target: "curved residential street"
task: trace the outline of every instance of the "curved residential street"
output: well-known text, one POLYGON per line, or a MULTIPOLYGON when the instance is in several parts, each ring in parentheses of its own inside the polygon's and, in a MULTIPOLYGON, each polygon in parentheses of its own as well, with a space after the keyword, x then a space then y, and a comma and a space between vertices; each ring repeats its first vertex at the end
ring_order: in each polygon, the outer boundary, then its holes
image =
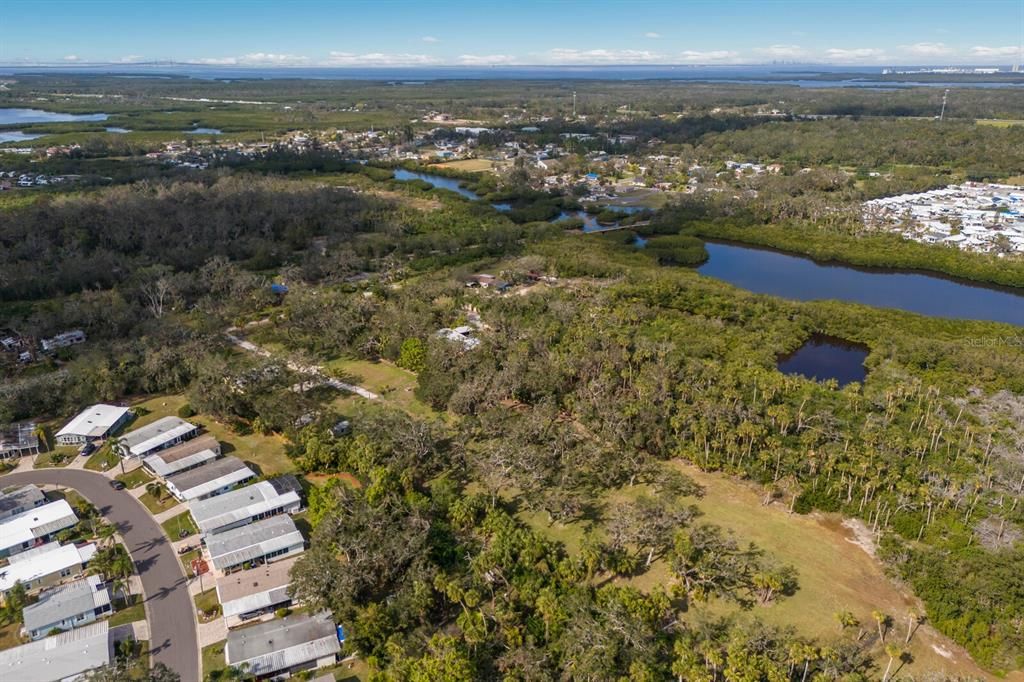
POLYGON ((146 612, 150 630, 150 647, 153 661, 163 663, 180 675, 182 682, 198 682, 200 677, 197 633, 192 602, 185 576, 172 546, 148 511, 126 491, 115 491, 110 486, 110 478, 92 471, 52 468, 12 473, 0 477, 0 486, 19 484, 57 485, 75 489, 97 507, 103 516, 116 527, 138 568, 145 596, 146 612))

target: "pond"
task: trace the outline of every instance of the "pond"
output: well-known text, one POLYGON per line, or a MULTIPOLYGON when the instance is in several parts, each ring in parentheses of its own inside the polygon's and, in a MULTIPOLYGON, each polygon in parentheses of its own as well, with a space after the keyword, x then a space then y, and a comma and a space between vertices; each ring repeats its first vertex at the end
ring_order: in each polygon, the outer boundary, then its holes
POLYGON ((448 178, 442 176, 426 173, 410 171, 403 169, 396 169, 394 176, 395 180, 406 181, 418 179, 426 182, 430 184, 434 187, 445 189, 456 193, 471 200, 478 200, 480 197, 472 191, 460 187, 458 179, 448 178))
POLYGON ((728 243, 706 242, 709 259, 697 270, 703 275, 716 278, 756 293, 767 294, 803 301, 830 299, 896 309, 942 318, 995 321, 1024 326, 1024 293, 994 286, 983 286, 936 275, 896 271, 880 268, 868 269, 832 264, 820 264, 808 258, 766 249, 728 243))
POLYGON ((131 132, 131 130, 126 128, 113 126, 111 127, 106 127, 105 130, 106 132, 111 133, 122 134, 131 132))
POLYGON ((197 127, 183 132, 187 134, 200 134, 219 135, 223 133, 220 129, 204 127, 197 127))
POLYGON ((867 373, 864 363, 870 350, 865 345, 818 333, 814 333, 797 351, 779 356, 777 363, 778 370, 785 374, 796 374, 812 380, 823 381, 834 379, 842 387, 853 382, 863 383, 867 373))
POLYGON ((21 142, 36 139, 42 136, 41 134, 27 134, 20 131, 0 131, 0 144, 10 142, 21 142))
POLYGON ((0 125, 32 123, 68 122, 75 121, 102 121, 108 119, 108 114, 104 113, 82 114, 70 114, 23 108, 0 108, 0 125))

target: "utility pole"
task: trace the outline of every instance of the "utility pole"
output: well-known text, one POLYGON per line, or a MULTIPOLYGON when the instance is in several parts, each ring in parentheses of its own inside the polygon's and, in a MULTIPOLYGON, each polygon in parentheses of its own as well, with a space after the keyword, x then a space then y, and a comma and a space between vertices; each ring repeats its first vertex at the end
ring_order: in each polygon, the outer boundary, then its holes
POLYGON ((939 120, 942 122, 944 118, 944 112, 947 104, 947 100, 949 89, 945 89, 943 97, 939 120))
POLYGON ((577 95, 576 91, 573 91, 572 96, 573 104, 572 115, 575 120, 576 117, 576 103, 577 95))

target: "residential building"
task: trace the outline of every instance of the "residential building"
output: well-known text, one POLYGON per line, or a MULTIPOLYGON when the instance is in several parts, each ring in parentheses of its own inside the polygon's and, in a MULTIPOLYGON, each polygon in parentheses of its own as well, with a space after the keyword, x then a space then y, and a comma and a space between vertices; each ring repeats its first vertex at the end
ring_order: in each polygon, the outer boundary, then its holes
POLYGON ((243 462, 234 456, 227 456, 191 470, 176 474, 165 479, 165 485, 174 497, 183 502, 203 499, 221 494, 248 480, 255 478, 256 474, 243 462))
POLYGON ((112 661, 112 643, 108 622, 104 620, 13 648, 0 651, 0 679, 19 682, 68 682, 79 679, 82 674, 89 670, 107 665, 112 661))
POLYGON ((4 595, 18 582, 23 583, 29 593, 34 593, 44 588, 59 584, 81 573, 88 562, 96 552, 96 545, 92 543, 79 546, 71 544, 65 545, 55 542, 10 557, 10 562, 6 567, 0 568, 0 596, 4 595))
POLYGON ((47 636, 55 629, 67 630, 93 622, 100 616, 111 612, 111 594, 109 589, 98 576, 93 575, 40 593, 38 602, 23 608, 23 621, 25 633, 34 640, 47 636))
POLYGON ((292 601, 287 592, 291 581, 290 572, 299 557, 294 557, 246 570, 235 572, 217 579, 216 584, 217 595, 222 607, 223 616, 228 627, 232 627, 245 621, 290 605, 292 601))
POLYGON ((50 352, 62 348, 83 343, 87 340, 84 332, 80 330, 73 330, 62 333, 50 338, 41 340, 40 344, 43 352, 50 352))
POLYGON ((229 631, 225 648, 226 663, 230 666, 241 668, 258 677, 283 676, 297 671, 327 667, 334 664, 341 649, 337 628, 327 611, 312 616, 304 615, 295 615, 244 628, 229 631))
POLYGON ((205 434, 148 456, 143 461, 143 467, 155 475, 163 478, 199 467, 221 456, 221 445, 213 435, 205 434))
POLYGON ((11 424, 0 428, 0 459, 13 458, 37 454, 41 451, 35 422, 24 422, 17 424, 11 424))
POLYGON ((224 573, 228 573, 262 563, 280 560, 304 552, 304 539, 289 516, 281 515, 206 537, 206 547, 214 568, 224 573))
POLYGON ((3 520, 0 524, 0 557, 9 556, 46 543, 55 533, 78 524, 78 518, 66 500, 61 499, 25 511, 3 520))
POLYGON ((56 435, 56 441, 63 445, 75 445, 105 438, 114 432, 131 418, 131 412, 127 407, 123 407, 103 404, 96 404, 82 411, 62 428, 56 435))
POLYGON ((165 417, 127 433, 121 438, 125 451, 121 455, 138 459, 171 447, 179 443, 190 439, 198 435, 198 427, 177 417, 165 417))
POLYGON ((0 521, 13 517, 26 511, 46 504, 46 499, 43 493, 37 486, 29 484, 19 487, 12 487, 0 492, 0 521))
POLYGON ((193 518, 201 533, 206 535, 219 533, 263 519, 284 513, 295 513, 301 508, 300 487, 294 476, 284 476, 276 479, 258 482, 217 496, 190 502, 189 508, 193 518))

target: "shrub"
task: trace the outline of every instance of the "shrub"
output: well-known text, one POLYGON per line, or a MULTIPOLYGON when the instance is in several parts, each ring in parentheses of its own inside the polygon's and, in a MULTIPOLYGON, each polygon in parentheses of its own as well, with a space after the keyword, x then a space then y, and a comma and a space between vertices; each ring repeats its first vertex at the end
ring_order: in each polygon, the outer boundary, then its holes
POLYGON ((180 407, 177 412, 177 416, 183 419, 187 419, 194 416, 196 413, 195 411, 189 403, 186 403, 180 407))

